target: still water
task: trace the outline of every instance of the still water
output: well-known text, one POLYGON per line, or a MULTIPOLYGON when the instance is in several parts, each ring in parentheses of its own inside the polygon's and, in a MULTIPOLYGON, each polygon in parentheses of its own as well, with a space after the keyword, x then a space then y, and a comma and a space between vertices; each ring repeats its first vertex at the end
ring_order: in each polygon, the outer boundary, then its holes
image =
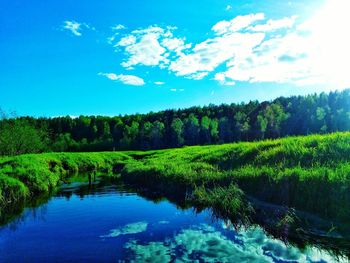
POLYGON ((86 191, 86 185, 72 184, 64 187, 45 204, 39 207, 25 210, 21 217, 0 229, 0 262, 154 262, 310 262, 338 262, 342 259, 332 257, 328 252, 312 247, 307 248, 302 250, 292 246, 286 245, 281 241, 270 237, 259 227, 253 227, 237 231, 226 222, 213 219, 210 211, 206 210, 198 214, 192 209, 182 210, 166 200, 156 202, 147 200, 128 190, 124 186, 117 184, 106 186, 97 186, 92 190, 86 191))

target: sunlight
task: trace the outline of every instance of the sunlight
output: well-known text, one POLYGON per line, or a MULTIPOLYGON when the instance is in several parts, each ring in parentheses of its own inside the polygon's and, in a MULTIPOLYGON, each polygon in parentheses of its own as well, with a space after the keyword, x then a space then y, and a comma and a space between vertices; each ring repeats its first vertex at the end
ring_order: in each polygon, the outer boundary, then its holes
POLYGON ((301 25, 301 29, 307 31, 310 35, 309 48, 312 59, 312 67, 320 76, 325 82, 334 85, 338 88, 346 88, 350 86, 350 75, 348 72, 350 57, 349 47, 350 45, 350 39, 347 34, 350 22, 350 18, 348 11, 350 8, 350 1, 344 0, 328 0, 320 10, 310 19, 301 25))

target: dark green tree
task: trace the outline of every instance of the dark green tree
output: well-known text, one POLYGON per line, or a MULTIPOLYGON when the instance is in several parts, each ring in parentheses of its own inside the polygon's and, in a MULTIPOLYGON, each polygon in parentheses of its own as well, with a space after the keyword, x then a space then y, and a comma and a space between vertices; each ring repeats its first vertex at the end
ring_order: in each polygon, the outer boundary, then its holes
POLYGON ((165 127, 163 123, 159 121, 155 121, 152 126, 151 133, 151 139, 150 137, 151 143, 151 147, 154 149, 159 149, 164 147, 163 143, 164 139, 164 135, 165 127))
POLYGON ((171 137, 171 146, 174 147, 179 147, 183 145, 184 144, 183 131, 183 123, 180 118, 176 118, 172 121, 171 125, 170 134, 171 134, 170 139, 171 137))
POLYGON ((225 143, 233 141, 232 131, 231 126, 231 124, 228 117, 223 117, 219 119, 219 139, 221 143, 225 143))
POLYGON ((207 116, 203 116, 205 117, 202 117, 200 125, 200 144, 210 144, 211 142, 211 134, 210 127, 211 121, 207 116))
POLYGON ((195 115, 191 113, 188 118, 185 119, 184 124, 184 132, 185 144, 188 145, 195 145, 199 143, 199 134, 200 128, 198 119, 195 115))
POLYGON ((5 113, 0 110, 2 119, 0 123, 0 155, 5 155, 9 156, 30 153, 37 153, 42 152, 47 150, 48 136, 46 130, 37 128, 33 125, 26 119, 12 118, 8 118, 5 113))

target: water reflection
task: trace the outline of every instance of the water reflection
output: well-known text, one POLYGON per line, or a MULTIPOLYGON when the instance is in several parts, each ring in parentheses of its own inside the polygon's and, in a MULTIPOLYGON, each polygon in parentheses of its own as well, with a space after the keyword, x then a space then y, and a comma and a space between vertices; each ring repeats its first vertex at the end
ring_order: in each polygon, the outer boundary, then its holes
POLYGON ((110 232, 109 234, 100 236, 102 238, 108 238, 117 237, 121 235, 126 235, 135 234, 139 233, 144 232, 147 230, 148 223, 144 221, 140 221, 142 222, 137 222, 128 224, 122 227, 110 230, 110 232))
POLYGON ((192 226, 177 233, 172 239, 168 239, 163 242, 151 242, 143 244, 135 240, 129 242, 124 246, 131 251, 131 260, 138 262, 169 262, 176 259, 179 262, 191 262, 195 261, 212 262, 334 262, 345 261, 345 258, 335 258, 326 252, 313 248, 308 248, 303 251, 297 248, 289 246, 278 240, 269 238, 261 228, 257 227, 242 231, 238 233, 227 229, 218 229, 206 224, 192 226), (232 238, 228 238, 229 230, 235 236, 232 238))
MULTIPOLYGON (((344 256, 350 258, 350 225, 338 222, 335 228, 333 222, 319 218, 317 216, 285 207, 262 202, 250 197, 249 200, 253 205, 255 212, 249 222, 243 221, 238 217, 232 216, 228 217, 216 210, 210 210, 212 221, 223 220, 228 221, 232 228, 238 231, 244 231, 244 230, 257 225, 275 238, 280 240, 286 244, 295 246, 303 250, 310 246, 317 247, 322 250, 326 250, 335 257, 341 258, 344 256)), ((193 213, 200 213, 208 207, 200 207, 195 205, 189 200, 177 193, 166 194, 166 199, 176 205, 178 209, 193 209, 193 213)), ((155 189, 153 191, 149 189, 140 188, 134 185, 131 189, 147 200, 151 200, 157 203, 165 198, 163 193, 161 193, 155 189)))
POLYGON ((186 262, 190 261, 217 262, 329 262, 347 261, 341 255, 349 255, 349 239, 338 230, 326 235, 318 230, 329 223, 316 218, 300 217, 296 222, 299 228, 290 227, 290 220, 278 225, 287 216, 297 212, 281 207, 277 207, 255 201, 257 215, 251 225, 244 225, 233 218, 221 218, 214 212, 203 207, 194 207, 189 200, 180 196, 170 195, 166 198, 155 191, 149 191, 108 179, 88 182, 84 181, 66 184, 51 199, 47 196, 38 199, 18 217, 0 230, 0 261, 22 261, 21 250, 28 260, 45 261, 52 259, 60 261, 67 261, 66 255, 70 255, 70 261, 83 259, 97 261, 133 260, 137 262, 166 262, 171 261, 186 262))
POLYGON ((24 222, 27 217, 31 217, 39 219, 44 219, 46 207, 46 203, 50 200, 56 191, 52 191, 52 192, 40 195, 24 204, 22 203, 10 207, 10 206, 0 211, 0 226, 7 225, 14 229, 19 225, 24 222))

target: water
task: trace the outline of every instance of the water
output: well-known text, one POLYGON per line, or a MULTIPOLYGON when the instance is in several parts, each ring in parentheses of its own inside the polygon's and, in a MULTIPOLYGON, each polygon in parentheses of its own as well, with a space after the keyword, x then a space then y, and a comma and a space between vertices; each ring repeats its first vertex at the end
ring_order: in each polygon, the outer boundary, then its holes
POLYGON ((105 186, 98 186, 93 190, 87 190, 86 186, 72 185, 63 189, 45 204, 33 209, 26 209, 21 217, 0 229, 0 262, 127 262, 131 261, 142 262, 301 262, 337 262, 342 259, 332 257, 328 252, 311 247, 302 250, 285 244, 279 240, 269 237, 260 227, 253 227, 244 230, 236 231, 229 224, 219 220, 213 220, 211 212, 206 210, 196 214, 193 209, 181 210, 175 205, 165 200, 154 202, 143 198, 119 185, 105 186))

